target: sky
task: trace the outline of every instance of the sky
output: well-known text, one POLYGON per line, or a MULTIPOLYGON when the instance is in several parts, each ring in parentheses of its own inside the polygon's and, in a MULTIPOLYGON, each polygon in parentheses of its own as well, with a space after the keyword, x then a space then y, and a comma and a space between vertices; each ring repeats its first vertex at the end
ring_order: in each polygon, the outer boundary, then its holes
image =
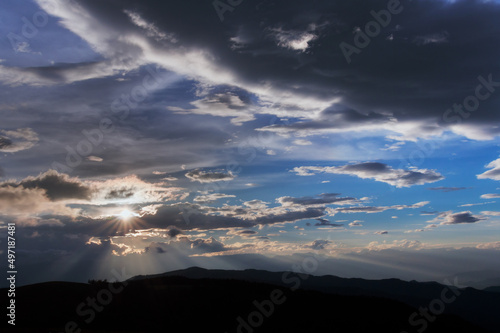
POLYGON ((125 277, 163 272, 194 266, 229 269, 303 270, 312 274, 330 274, 347 277, 388 278, 428 281, 467 273, 479 281, 500 276, 500 149, 498 144, 500 113, 500 3, 495 1, 445 0, 336 1, 224 1, 4 0, 0 6, 0 254, 6 267, 7 224, 16 224, 16 258, 20 285, 51 280, 86 281, 91 278, 111 278, 117 270, 125 277), (313 257, 318 263, 312 267, 303 264, 313 257))

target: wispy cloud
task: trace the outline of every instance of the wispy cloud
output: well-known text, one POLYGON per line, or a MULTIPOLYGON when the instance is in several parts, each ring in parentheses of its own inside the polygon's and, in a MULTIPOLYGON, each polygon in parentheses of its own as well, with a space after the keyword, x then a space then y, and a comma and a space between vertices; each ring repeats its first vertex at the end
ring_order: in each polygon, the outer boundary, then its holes
POLYGON ((386 164, 375 162, 364 162, 366 163, 352 164, 340 166, 322 167, 309 166, 295 167, 292 171, 301 176, 310 176, 318 173, 339 174, 353 175, 363 179, 371 179, 376 181, 383 182, 398 187, 409 187, 415 185, 422 185, 428 183, 432 183, 444 179, 442 175, 433 170, 421 169, 410 170, 394 169, 386 164))

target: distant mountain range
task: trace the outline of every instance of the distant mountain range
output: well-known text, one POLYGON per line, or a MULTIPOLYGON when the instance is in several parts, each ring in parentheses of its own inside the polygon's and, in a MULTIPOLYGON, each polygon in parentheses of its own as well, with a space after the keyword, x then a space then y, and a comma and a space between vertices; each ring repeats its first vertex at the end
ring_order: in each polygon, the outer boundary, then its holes
POLYGON ((500 286, 500 271, 496 270, 483 270, 481 271, 475 271, 458 273, 451 277, 446 277, 449 279, 458 278, 462 285, 469 286, 478 289, 484 289, 486 288, 500 286))
MULTIPOLYGON (((289 272, 273 272, 258 270, 210 270, 194 267, 188 269, 147 276, 137 276, 121 283, 110 283, 103 281, 93 281, 89 284, 62 282, 52 282, 21 287, 16 290, 16 329, 4 321, 0 325, 2 332, 40 333, 47 332, 72 332, 76 333, 99 332, 126 332, 130 333, 168 331, 175 332, 232 332, 243 333, 276 332, 375 332, 391 333, 436 332, 462 332, 475 333, 500 331, 500 294, 495 286, 491 291, 451 287, 435 283, 407 282, 396 279, 376 280, 350 279, 331 276, 314 276, 289 272)), ((0 289, 0 296, 7 300, 7 289, 0 289)))

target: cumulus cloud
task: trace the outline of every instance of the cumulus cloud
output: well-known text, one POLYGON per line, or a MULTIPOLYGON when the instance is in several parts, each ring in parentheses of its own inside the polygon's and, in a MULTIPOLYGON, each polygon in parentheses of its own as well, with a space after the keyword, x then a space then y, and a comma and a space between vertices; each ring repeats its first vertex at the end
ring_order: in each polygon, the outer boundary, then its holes
POLYGON ((269 208, 264 204, 255 203, 254 205, 234 206, 224 205, 221 207, 216 207, 202 206, 197 204, 179 203, 180 204, 164 205, 157 208, 155 214, 145 215, 140 219, 150 227, 156 227, 160 228, 170 225, 175 226, 184 230, 198 229, 202 230, 228 228, 248 228, 260 225, 268 225, 285 222, 293 222, 305 219, 316 218, 326 215, 324 207, 275 207, 269 208))
POLYGON ((310 47, 309 43, 318 38, 319 37, 315 34, 316 26, 313 24, 309 26, 309 30, 303 32, 291 30, 285 30, 282 28, 275 28, 269 29, 270 33, 276 40, 279 46, 281 47, 299 51, 304 52, 310 47))
POLYGON ((19 215, 42 214, 75 215, 78 213, 78 209, 72 209, 61 203, 54 202, 48 198, 44 189, 36 188, 13 187, 8 185, 0 187, 0 210, 1 214, 10 215, 19 215))
POLYGON ((242 204, 245 206, 255 209, 262 209, 267 208, 268 203, 261 200, 250 200, 252 201, 247 201, 242 204))
POLYGON ((196 181, 202 183, 209 183, 223 181, 228 181, 233 180, 236 176, 235 177, 231 171, 230 171, 226 173, 224 172, 207 172, 199 170, 192 170, 184 175, 192 181, 196 181))
POLYGON ((477 176, 478 179, 485 179, 500 180, 500 159, 497 159, 493 161, 486 165, 486 169, 487 168, 491 169, 477 176))
POLYGON ((363 226, 361 222, 362 222, 364 221, 356 220, 350 223, 349 224, 350 227, 363 226))
POLYGON ((198 196, 193 199, 194 202, 201 203, 212 203, 220 199, 227 198, 234 198, 235 196, 236 195, 231 195, 220 193, 209 193, 211 194, 202 195, 198 196))
POLYGON ((469 224, 478 222, 487 219, 481 215, 473 215, 471 211, 466 211, 454 213, 450 211, 447 212, 444 212, 440 214, 432 220, 428 221, 430 223, 436 223, 440 222, 441 226, 442 225, 469 224))
POLYGON ((72 178, 65 174, 62 174, 54 170, 50 170, 35 177, 30 176, 18 182, 7 181, 7 182, 0 183, 0 187, 12 186, 13 187, 21 187, 27 189, 40 189, 45 191, 47 197, 52 201, 57 201, 67 199, 73 199, 90 200, 92 193, 92 189, 77 178, 72 178))
POLYGON ((15 130, 0 130, 0 152, 7 152, 12 153, 32 148, 39 140, 38 135, 30 128, 23 128, 15 130))
POLYGON ((301 176, 311 176, 317 173, 342 174, 352 175, 364 179, 372 179, 376 181, 383 182, 398 187, 410 187, 414 185, 422 185, 428 183, 432 183, 444 179, 442 175, 433 170, 421 169, 407 170, 399 169, 395 169, 385 164, 377 162, 364 162, 366 163, 352 164, 341 166, 322 167, 310 166, 295 167, 292 171, 301 176))
MULTIPOLYGON (((184 198, 189 194, 180 188, 163 186, 162 184, 148 183, 141 180, 136 176, 132 175, 120 178, 114 178, 102 181, 96 180, 91 181, 69 176, 54 170, 50 170, 35 176, 29 176, 20 180, 9 180, 0 182, 0 190, 4 193, 0 204, 12 207, 1 210, 3 214, 27 214, 31 212, 35 214, 45 213, 49 214, 74 215, 78 212, 92 217, 109 216, 115 212, 123 210, 123 207, 115 206, 122 203, 132 204, 161 202, 184 198), (82 205, 80 209, 68 208, 72 204, 82 205), (42 209, 44 204, 47 209, 42 209)), ((155 209, 148 210, 150 206, 144 206, 144 214, 154 214, 155 209)))

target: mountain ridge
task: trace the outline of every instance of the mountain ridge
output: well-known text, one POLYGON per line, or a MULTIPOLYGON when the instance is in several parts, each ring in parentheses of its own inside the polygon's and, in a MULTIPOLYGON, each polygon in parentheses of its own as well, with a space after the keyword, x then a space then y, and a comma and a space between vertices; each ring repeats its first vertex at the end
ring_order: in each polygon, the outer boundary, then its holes
MULTIPOLYGON (((338 332, 365 332, 369 330, 389 332, 415 332, 415 323, 408 320, 420 310, 405 303, 387 298, 362 295, 340 295, 313 290, 285 288, 281 285, 230 278, 233 271, 212 271, 196 268, 185 271, 173 271, 171 276, 146 277, 111 283, 98 280, 88 284, 64 282, 52 282, 20 287, 16 291, 17 310, 20 314, 15 329, 6 325, 4 332, 36 333, 43 332, 70 332, 95 333, 99 332, 122 333, 156 332, 169 327, 183 327, 185 331, 197 331, 251 333, 284 331, 289 332, 321 332, 334 329, 338 332), (226 274, 228 278, 204 278, 203 274, 226 274), (179 275, 183 273, 197 275, 197 279, 179 275), (113 296, 109 299, 102 297, 107 293, 113 296)), ((444 313, 435 317, 432 322, 422 322, 422 316, 419 320, 426 328, 426 333, 453 331, 459 333, 478 333, 495 332, 482 325, 478 325, 452 314, 444 313)), ((267 273, 259 270, 238 271, 254 277, 267 273)), ((0 289, 0 295, 6 298, 6 294, 0 289)), ((301 276, 307 281, 311 277, 301 276)), ((299 276, 289 275, 294 278, 299 276)))

